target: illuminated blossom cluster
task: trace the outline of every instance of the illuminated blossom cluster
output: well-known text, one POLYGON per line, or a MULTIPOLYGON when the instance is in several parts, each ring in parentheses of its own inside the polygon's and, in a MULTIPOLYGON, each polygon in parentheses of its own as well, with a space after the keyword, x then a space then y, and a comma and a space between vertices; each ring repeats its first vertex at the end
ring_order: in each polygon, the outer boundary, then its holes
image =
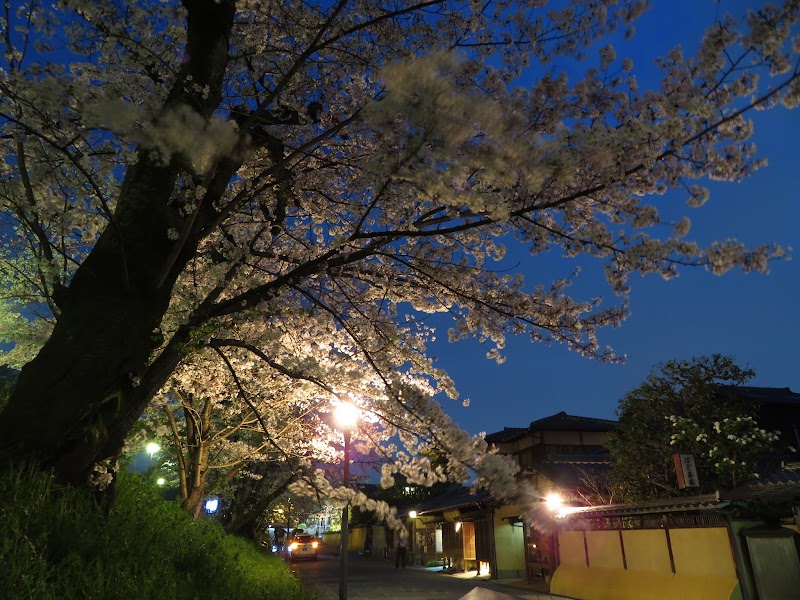
POLYGON ((670 437, 670 444, 680 450, 692 452, 717 473, 733 485, 752 479, 759 479, 758 466, 760 461, 773 455, 780 451, 780 431, 770 431, 760 428, 754 417, 743 415, 714 421, 712 428, 708 430, 700 425, 694 419, 673 415, 665 417, 672 423, 673 431, 670 437))

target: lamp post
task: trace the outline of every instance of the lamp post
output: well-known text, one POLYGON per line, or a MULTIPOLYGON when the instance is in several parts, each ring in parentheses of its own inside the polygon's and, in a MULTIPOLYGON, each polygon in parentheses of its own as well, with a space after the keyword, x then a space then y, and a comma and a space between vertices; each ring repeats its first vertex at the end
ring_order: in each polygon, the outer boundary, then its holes
POLYGON ((153 467, 153 461, 154 455, 160 451, 160 445, 154 442, 150 442, 146 445, 145 450, 149 456, 148 466, 147 473, 147 477, 148 483, 152 475, 153 467))
POLYGON ((415 524, 418 514, 416 510, 410 510, 408 514, 410 521, 410 538, 408 542, 409 552, 410 555, 407 559, 410 564, 415 566, 417 558, 417 548, 415 530, 416 529, 415 524))
MULTIPOLYGON (((344 436, 343 469, 343 486, 347 488, 349 481, 349 449, 352 429, 358 418, 358 410, 354 405, 347 403, 340 403, 335 411, 336 420, 344 436)), ((349 500, 342 509, 340 564, 339 600, 347 600, 348 542, 349 500)))

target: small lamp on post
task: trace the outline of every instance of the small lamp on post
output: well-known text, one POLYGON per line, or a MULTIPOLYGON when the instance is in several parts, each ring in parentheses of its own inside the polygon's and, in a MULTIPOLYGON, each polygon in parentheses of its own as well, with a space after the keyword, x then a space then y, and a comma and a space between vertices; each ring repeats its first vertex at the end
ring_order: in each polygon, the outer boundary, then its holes
MULTIPOLYGON (((349 449, 352 430, 358 419, 358 410, 354 405, 347 403, 340 403, 335 410, 336 422, 343 434, 344 438, 343 467, 343 486, 347 488, 349 481, 349 449)), ((347 600, 348 536, 349 502, 344 505, 342 512, 340 568, 339 600, 347 600)))

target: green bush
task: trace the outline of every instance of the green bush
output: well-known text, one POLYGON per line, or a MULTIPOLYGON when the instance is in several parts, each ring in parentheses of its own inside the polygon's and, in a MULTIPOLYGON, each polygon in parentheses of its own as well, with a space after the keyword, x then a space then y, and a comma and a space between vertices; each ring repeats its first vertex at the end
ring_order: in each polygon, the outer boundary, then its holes
POLYGON ((270 599, 307 600, 315 597, 303 589, 280 559, 263 555, 246 541, 228 535, 212 520, 193 521, 177 505, 163 500, 155 489, 147 486, 134 474, 120 473, 116 499, 110 512, 105 514, 86 491, 57 485, 50 475, 29 468, 0 474, 0 588, 7 599, 66 600, 125 600, 129 599, 246 600, 270 599))

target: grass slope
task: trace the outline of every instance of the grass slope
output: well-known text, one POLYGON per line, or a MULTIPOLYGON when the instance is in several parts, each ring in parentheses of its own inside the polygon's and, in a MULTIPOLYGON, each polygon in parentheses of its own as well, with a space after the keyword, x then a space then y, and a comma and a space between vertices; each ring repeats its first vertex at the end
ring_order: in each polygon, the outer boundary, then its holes
POLYGON ((117 488, 117 498, 109 514, 104 514, 86 491, 58 486, 50 475, 29 468, 0 475, 0 596, 7 599, 68 600, 160 600, 311 600, 316 597, 303 589, 280 559, 263 555, 253 546, 242 540, 225 534, 215 522, 208 520, 194 522, 176 505, 160 498, 157 491, 144 485, 136 475, 121 472, 117 488))

